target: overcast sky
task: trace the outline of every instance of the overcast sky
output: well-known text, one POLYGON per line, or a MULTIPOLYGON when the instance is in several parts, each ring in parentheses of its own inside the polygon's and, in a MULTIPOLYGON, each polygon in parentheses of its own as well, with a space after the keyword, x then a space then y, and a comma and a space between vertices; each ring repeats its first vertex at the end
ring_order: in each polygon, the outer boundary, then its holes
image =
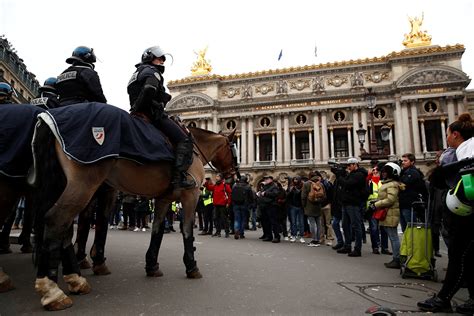
POLYGON ((108 103, 127 109, 129 108, 126 86, 144 49, 151 46, 159 45, 174 56, 174 65, 167 64, 164 80, 179 79, 190 76, 190 69, 196 58, 194 52, 209 46, 206 58, 210 60, 214 74, 223 75, 355 59, 369 57, 378 57, 404 49, 402 42, 405 34, 410 31, 408 17, 420 16, 424 11, 424 22, 422 28, 432 36, 432 44, 442 46, 460 43, 465 45, 466 51, 463 56, 463 69, 472 79, 474 71, 474 9, 472 0, 430 1, 413 0, 375 1, 363 0, 331 1, 313 0, 304 1, 258 0, 220 1, 212 0, 186 1, 178 0, 162 1, 136 0, 132 1, 68 0, 0 0, 0 34, 4 34, 13 45, 27 66, 28 70, 36 75, 41 84, 49 77, 59 75, 67 66, 65 60, 77 46, 84 45, 93 48, 99 60, 96 65, 108 103), (282 59, 278 61, 279 50, 283 51, 282 59))

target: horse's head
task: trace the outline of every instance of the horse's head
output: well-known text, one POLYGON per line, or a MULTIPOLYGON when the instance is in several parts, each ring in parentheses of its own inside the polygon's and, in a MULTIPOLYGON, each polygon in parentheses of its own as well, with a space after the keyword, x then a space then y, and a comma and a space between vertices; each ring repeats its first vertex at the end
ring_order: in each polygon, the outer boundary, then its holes
POLYGON ((224 145, 220 146, 211 162, 214 167, 222 173, 225 178, 229 178, 234 176, 236 173, 239 178, 240 176, 239 171, 239 167, 237 161, 237 151, 235 143, 234 144, 235 129, 227 136, 221 134, 224 139, 224 145))

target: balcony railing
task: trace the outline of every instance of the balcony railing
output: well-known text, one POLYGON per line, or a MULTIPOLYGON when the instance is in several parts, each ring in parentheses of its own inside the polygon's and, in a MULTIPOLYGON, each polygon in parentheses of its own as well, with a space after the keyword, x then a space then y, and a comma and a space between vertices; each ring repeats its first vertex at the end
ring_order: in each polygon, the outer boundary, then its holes
POLYGON ((315 162, 314 161, 313 159, 297 159, 295 160, 291 160, 290 165, 311 165, 315 162))
POLYGON ((276 163, 275 161, 255 161, 253 164, 254 167, 274 167, 276 163))

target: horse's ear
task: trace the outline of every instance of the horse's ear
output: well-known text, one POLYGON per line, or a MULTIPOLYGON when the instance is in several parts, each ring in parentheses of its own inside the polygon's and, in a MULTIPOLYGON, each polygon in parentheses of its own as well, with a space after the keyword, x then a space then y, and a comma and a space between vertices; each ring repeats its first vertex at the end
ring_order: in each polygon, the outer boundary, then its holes
POLYGON ((233 142, 235 135, 236 129, 234 128, 232 132, 227 136, 229 141, 229 142, 233 142))

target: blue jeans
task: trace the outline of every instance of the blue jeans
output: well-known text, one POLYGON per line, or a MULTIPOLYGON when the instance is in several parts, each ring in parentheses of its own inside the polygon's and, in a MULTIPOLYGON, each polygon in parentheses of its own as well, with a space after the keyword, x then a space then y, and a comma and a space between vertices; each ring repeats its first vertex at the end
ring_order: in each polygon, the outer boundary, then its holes
POLYGON ((342 209, 343 217, 343 221, 345 244, 345 248, 351 249, 352 239, 352 233, 354 233, 355 243, 354 250, 360 252, 362 247, 362 210, 361 206, 349 205, 344 205, 342 209))
POLYGON ((400 209, 400 224, 403 232, 404 232, 409 222, 410 224, 411 220, 411 209, 406 209, 400 209))
POLYGON ((399 262, 400 258, 400 243, 398 235, 397 227, 388 227, 384 226, 383 228, 386 232, 390 240, 393 254, 393 259, 399 262))
POLYGON ((333 216, 332 221, 332 226, 336 236, 337 244, 338 245, 343 245, 344 243, 343 235, 341 231, 340 222, 341 224, 342 219, 337 217, 333 216))
POLYGON ((383 227, 379 227, 379 225, 378 220, 374 219, 375 218, 370 218, 369 223, 370 235, 372 247, 374 249, 379 249, 380 247, 384 250, 388 249, 388 237, 386 232, 383 227))
POLYGON ((235 205, 233 206, 234 218, 234 229, 235 233, 239 232, 240 236, 244 236, 245 222, 246 224, 248 209, 246 205, 235 205))
POLYGON ((290 221, 291 226, 290 228, 292 237, 293 236, 303 236, 304 234, 304 213, 302 208, 300 207, 294 206, 290 206, 290 221))
POLYGON ((312 235, 312 240, 315 241, 319 241, 320 239, 320 232, 321 228, 320 223, 320 216, 309 216, 307 217, 310 230, 310 231, 312 235))

